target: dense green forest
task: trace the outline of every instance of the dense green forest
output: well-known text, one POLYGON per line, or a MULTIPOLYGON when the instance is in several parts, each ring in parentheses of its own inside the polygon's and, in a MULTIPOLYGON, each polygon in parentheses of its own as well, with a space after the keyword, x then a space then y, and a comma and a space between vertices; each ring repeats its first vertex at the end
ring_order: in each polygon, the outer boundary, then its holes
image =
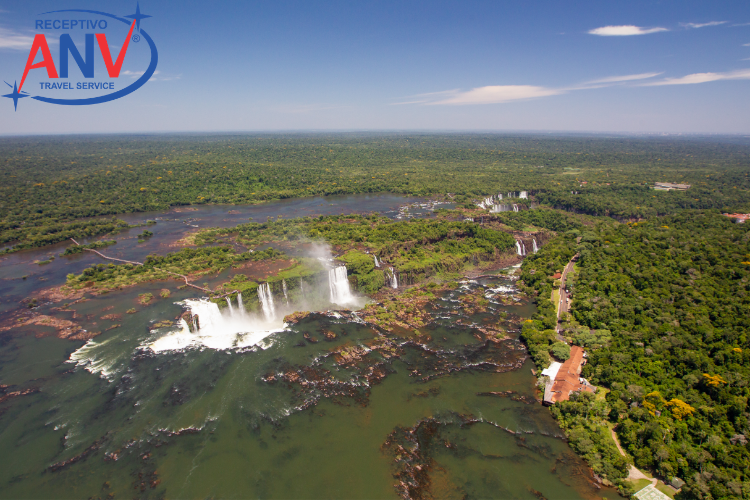
MULTIPOLYGON (((394 266, 401 282, 415 283, 436 275, 455 276, 462 270, 491 263, 506 253, 515 256, 515 239, 509 233, 465 222, 417 219, 396 222, 381 216, 346 215, 342 216, 325 216, 242 224, 232 228, 200 230, 194 237, 194 241, 203 248, 187 248, 162 256, 149 256, 141 266, 130 264, 101 264, 88 268, 78 275, 69 274, 67 284, 73 288, 92 287, 108 289, 171 277, 163 271, 196 276, 220 272, 244 262, 289 258, 281 249, 294 249, 295 244, 316 241, 328 243, 346 264, 358 288, 364 293, 375 293, 386 284, 385 266, 394 266), (234 243, 247 248, 245 252, 236 252, 234 243), (374 255, 383 263, 376 269, 374 255)), ((308 275, 322 270, 316 259, 308 257, 313 250, 297 250, 297 257, 287 271, 268 279, 273 282, 293 276, 308 275)), ((255 290, 255 285, 243 280, 242 290, 255 290)), ((105 244, 94 244, 86 248, 99 248, 105 244)), ((78 251, 83 247, 71 247, 70 252, 78 251)))
POLYGON ((492 194, 526 190, 541 203, 587 214, 631 218, 665 215, 684 208, 750 209, 750 179, 746 168, 750 158, 750 143, 744 140, 627 138, 489 135, 300 134, 296 135, 144 136, 109 136, 49 138, 8 138, 0 140, 0 242, 21 247, 38 246, 54 242, 61 225, 78 218, 165 209, 172 205, 216 203, 255 203, 291 197, 383 192, 447 197, 462 204, 492 194), (688 192, 656 192, 647 187, 658 181, 693 184, 688 192))
POLYGON ((609 389, 605 400, 596 403, 587 395, 555 407, 553 411, 570 431, 572 445, 613 480, 624 476, 621 460, 605 437, 606 421, 614 423, 620 440, 639 468, 655 471, 662 478, 678 477, 686 481, 680 498, 746 498, 750 493, 750 452, 748 448, 750 377, 750 225, 734 223, 718 213, 685 211, 675 215, 627 224, 603 223, 595 228, 571 231, 524 263, 523 282, 538 293, 539 315, 524 328, 524 337, 539 367, 547 364, 554 341, 554 308, 548 298, 553 286, 551 276, 576 251, 580 256, 573 291, 572 316, 566 324, 566 338, 587 348, 590 357, 583 373, 592 383, 609 389))
MULTIPOLYGON (((676 138, 463 134, 347 134, 229 135, 209 136, 114 136, 0 139, 0 250, 5 253, 79 237, 113 234, 129 226, 115 215, 164 209, 176 205, 261 203, 285 198, 385 192, 434 197, 456 202, 455 210, 439 210, 435 220, 395 222, 380 216, 349 215, 249 223, 226 229, 202 230, 191 237, 200 247, 148 258, 143 266, 100 264, 68 278, 69 286, 110 288, 170 277, 164 270, 197 277, 258 261, 283 261, 285 266, 270 281, 321 272, 313 260, 291 254, 300 241, 323 240, 346 262, 353 281, 361 292, 374 293, 387 284, 383 268, 375 268, 373 255, 402 274, 401 284, 432 278, 449 280, 472 266, 480 267, 515 249, 514 232, 544 232, 544 247, 525 258, 518 286, 536 300, 537 312, 523 323, 521 335, 538 369, 569 355, 569 343, 584 346, 590 358, 582 374, 601 389, 595 395, 581 394, 551 408, 574 450, 586 459, 597 474, 629 493, 628 463, 665 479, 680 478, 687 482, 677 498, 706 499, 750 498, 750 224, 735 224, 721 212, 750 212, 750 141, 746 138, 676 138), (573 297, 570 314, 562 315, 562 341, 556 334, 557 316, 552 292, 560 285, 553 277, 578 253, 579 259, 569 279, 573 297), (513 199, 523 210, 491 214, 475 205, 486 196, 524 191, 530 199, 513 199), (691 184, 687 191, 654 191, 654 181, 691 184), (614 429, 629 458, 622 457, 609 431, 614 429)), ((217 292, 254 291, 259 284, 239 272, 217 292)))

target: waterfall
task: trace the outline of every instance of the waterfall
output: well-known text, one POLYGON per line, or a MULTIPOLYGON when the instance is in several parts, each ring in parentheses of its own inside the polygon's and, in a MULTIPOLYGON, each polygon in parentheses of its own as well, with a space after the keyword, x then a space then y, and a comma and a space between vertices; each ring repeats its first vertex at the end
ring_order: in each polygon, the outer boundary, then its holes
POLYGON ((513 204, 513 210, 514 212, 518 212, 519 211, 518 206, 519 205, 513 204))
POLYGON ((502 204, 496 204, 492 206, 492 208, 491 212, 494 213, 498 213, 502 212, 511 211, 512 209, 512 205, 502 204))
POLYGON ((348 279, 346 266, 341 266, 330 270, 329 275, 330 302, 341 305, 354 302, 355 299, 351 292, 348 279))
POLYGON ((304 282, 300 277, 300 292, 303 298, 304 298, 305 294, 304 286, 304 282))
POLYGON ((246 312, 242 299, 242 294, 238 292, 238 307, 240 314, 240 316, 245 316, 246 312))
MULTIPOLYGON (((280 318, 272 323, 250 314, 245 316, 235 312, 234 316, 230 316, 229 311, 220 309, 218 304, 206 299, 187 299, 184 303, 190 313, 185 315, 175 330, 148 340, 148 347, 155 352, 161 352, 206 347, 219 350, 241 348, 256 345, 275 332, 282 331, 285 327, 280 318), (194 330, 190 328, 191 314, 194 322, 194 330)), ((270 287, 266 284, 258 289, 259 295, 270 299, 270 287)))
POLYGON ((380 264, 378 260, 376 255, 373 254, 374 259, 374 263, 375 267, 380 267, 380 264))
POLYGON ((270 286, 267 282, 266 284, 260 285, 258 289, 258 297, 260 302, 264 317, 267 321, 271 321, 275 320, 275 310, 272 295, 270 291, 270 286))
POLYGON ((516 243, 517 255, 521 256, 523 255, 522 253, 520 244, 518 240, 516 240, 516 243))
POLYGON ((535 239, 532 239, 533 247, 533 253, 537 253, 538 252, 538 248, 537 243, 535 239))
POLYGON ((528 195, 527 191, 521 191, 519 195, 519 198, 524 199, 528 199, 528 195))
POLYGON ((226 300, 230 314, 230 316, 234 316, 234 311, 232 306, 231 301, 229 297, 226 297, 226 300))
POLYGON ((396 289, 397 287, 398 289, 398 283, 397 276, 393 268, 391 267, 390 267, 385 275, 387 284, 392 288, 396 289))
POLYGON ((284 297, 287 304, 288 306, 289 304, 289 302, 287 290, 287 286, 285 280, 282 280, 282 285, 284 297))
POLYGON ((526 251, 525 244, 522 240, 521 242, 522 250, 522 255, 525 256, 526 256, 526 251))

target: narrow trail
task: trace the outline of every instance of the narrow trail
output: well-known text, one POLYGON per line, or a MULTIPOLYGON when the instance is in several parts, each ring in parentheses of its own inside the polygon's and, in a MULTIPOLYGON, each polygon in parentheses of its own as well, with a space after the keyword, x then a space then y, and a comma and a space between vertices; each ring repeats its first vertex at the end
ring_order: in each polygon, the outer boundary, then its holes
POLYGON ((567 312, 568 308, 567 302, 568 296, 566 289, 566 281, 568 273, 573 270, 573 266, 579 255, 576 253, 567 264, 564 269, 561 277, 559 291, 558 290, 559 298, 556 306, 557 310, 557 322, 555 331, 559 340, 564 340, 560 334, 561 326, 560 317, 563 312, 567 312))
MULTIPOLYGON (((212 295, 216 293, 209 289, 201 287, 190 282, 187 276, 159 268, 153 266, 153 269, 163 272, 167 274, 181 278, 187 286, 197 289, 212 295)), ((107 256, 96 250, 85 248, 83 250, 94 253, 107 260, 125 263, 140 266, 144 266, 144 264, 140 262, 114 258, 107 256)), ((233 293, 237 293, 239 291, 234 290, 218 297, 224 297, 233 293)), ((81 246, 75 239, 71 238, 71 239, 77 246, 81 246)))

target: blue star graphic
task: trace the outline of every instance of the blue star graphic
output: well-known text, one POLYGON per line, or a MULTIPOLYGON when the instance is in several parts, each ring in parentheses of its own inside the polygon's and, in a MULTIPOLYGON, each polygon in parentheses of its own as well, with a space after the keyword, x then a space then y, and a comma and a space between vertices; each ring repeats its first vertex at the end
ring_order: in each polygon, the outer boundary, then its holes
POLYGON ((138 32, 140 32, 140 23, 142 19, 144 19, 152 17, 153 16, 141 14, 139 4, 138 2, 137 5, 136 14, 130 15, 124 16, 124 17, 136 20, 136 27, 138 32))
MULTIPOLYGON (((25 97, 29 97, 29 95, 25 93, 19 93, 17 89, 17 82, 14 82, 13 89, 13 93, 4 95, 2 96, 8 98, 12 98, 14 102, 14 108, 17 112, 17 106, 18 100, 25 97)), ((5 83, 10 86, 6 81, 5 83)))

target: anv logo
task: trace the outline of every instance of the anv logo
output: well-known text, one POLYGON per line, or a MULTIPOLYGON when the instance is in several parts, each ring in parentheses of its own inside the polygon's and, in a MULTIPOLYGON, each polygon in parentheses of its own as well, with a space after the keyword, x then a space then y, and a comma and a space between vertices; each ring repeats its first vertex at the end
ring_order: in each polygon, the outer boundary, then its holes
POLYGON ((115 100, 130 94, 145 84, 155 72, 158 61, 157 49, 152 39, 141 27, 141 21, 152 16, 142 14, 138 3, 135 14, 122 16, 92 10, 74 9, 59 10, 43 13, 35 21, 35 29, 39 31, 61 31, 59 38, 59 56, 57 66, 54 61, 46 33, 39 33, 35 35, 19 85, 15 80, 13 86, 4 81, 14 91, 2 97, 11 98, 17 111, 18 101, 26 97, 49 104, 66 105, 93 105, 115 100), (131 42, 138 43, 142 39, 146 41, 150 50, 150 63, 137 80, 124 87, 119 79, 131 42), (41 79, 30 88, 26 78, 35 71, 46 70, 46 78, 42 74, 41 79), (96 81, 97 58, 102 61, 108 78, 96 81), (70 35, 84 35, 83 55, 70 35), (77 66, 81 77, 77 82, 70 79, 72 61, 77 66), (113 28, 121 28, 126 37, 114 40, 113 28), (110 43, 120 43, 115 55, 110 47, 110 43), (106 32, 109 28, 112 35, 109 41, 106 32), (33 92, 23 90, 25 85, 33 92))

